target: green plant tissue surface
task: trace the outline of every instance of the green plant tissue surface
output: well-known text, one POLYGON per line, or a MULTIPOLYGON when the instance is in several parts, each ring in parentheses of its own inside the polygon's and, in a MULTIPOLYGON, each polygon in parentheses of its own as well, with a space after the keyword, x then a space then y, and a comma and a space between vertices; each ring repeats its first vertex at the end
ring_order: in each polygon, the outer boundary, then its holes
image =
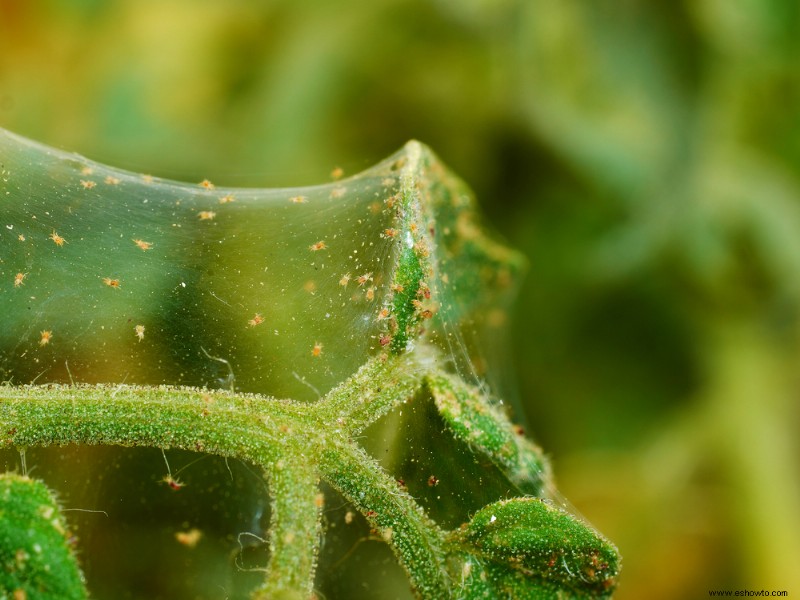
POLYGON ((26 598, 44 600, 78 600, 87 598, 83 585, 83 579, 73 552, 73 543, 56 501, 43 483, 21 476, 6 474, 0 476, 0 589, 4 598, 26 598))
MULTIPOLYGON (((485 348, 504 334, 508 309, 526 262, 497 241, 481 226, 472 192, 423 145, 413 141, 384 161, 360 174, 319 186, 281 189, 218 188, 208 180, 188 185, 114 169, 0 131, 0 372, 7 386, 0 409, 6 445, 99 444, 155 447, 130 464, 131 449, 87 454, 86 490, 95 472, 103 490, 86 497, 67 485, 68 496, 107 516, 86 527, 90 589, 113 594, 124 579, 128 590, 163 597, 205 597, 206 580, 235 598, 295 597, 356 584, 340 580, 331 567, 315 575, 320 539, 329 565, 348 561, 355 547, 328 514, 320 483, 328 484, 349 503, 344 526, 361 514, 368 528, 360 539, 387 544, 419 597, 440 598, 462 589, 483 598, 487 579, 495 593, 529 599, 530 593, 607 596, 618 574, 616 550, 586 524, 540 502, 490 503, 517 493, 558 499, 545 457, 512 421, 509 404, 492 392, 485 348), (495 527, 481 529, 480 517, 492 508, 513 528, 500 540, 495 527), (123 545, 107 555, 97 540, 114 529, 128 532, 123 545), (168 551, 169 558, 145 550, 154 538, 168 551), (255 474, 255 487, 227 459, 239 460, 247 473, 255 474), (176 450, 200 453, 197 459, 176 460, 176 450), (204 452, 221 455, 224 466, 210 462, 204 452), (473 567, 479 576, 457 584, 473 567)), ((47 451, 41 471, 60 461, 58 452, 47 451)))

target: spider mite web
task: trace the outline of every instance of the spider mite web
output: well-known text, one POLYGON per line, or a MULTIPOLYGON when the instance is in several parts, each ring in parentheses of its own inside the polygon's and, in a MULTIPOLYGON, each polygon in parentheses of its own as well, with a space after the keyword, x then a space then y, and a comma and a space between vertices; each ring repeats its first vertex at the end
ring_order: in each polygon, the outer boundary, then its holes
MULTIPOLYGON (((325 185, 280 189, 239 189, 216 187, 210 182, 179 183, 110 168, 76 155, 51 149, 0 130, 0 380, 14 383, 94 383, 197 386, 314 402, 371 359, 391 351, 419 352, 513 412, 513 420, 521 422, 507 353, 508 309, 515 298, 526 261, 484 231, 471 191, 418 144, 409 146, 361 174, 325 185), (433 316, 419 321, 403 349, 384 343, 401 256, 423 240, 427 258, 418 300, 433 316), (403 164, 410 165, 416 147, 412 206, 400 207, 409 190, 403 164)), ((398 444, 397 476, 404 476, 406 464, 426 464, 419 482, 405 478, 417 497, 430 499, 423 507, 435 515, 435 506, 469 506, 471 513, 490 499, 466 503, 477 485, 492 499, 509 493, 511 484, 493 464, 478 463, 471 448, 445 431, 432 403, 414 413, 419 402, 384 416, 398 444), (449 473, 439 485, 428 483, 433 471, 449 473)), ((122 449, 75 449, 85 453, 85 473, 119 473, 118 478, 152 503, 165 494, 188 495, 215 490, 221 472, 226 479, 231 468, 212 457, 196 464, 180 453, 142 455, 141 464, 122 449), (150 474, 152 470, 187 483, 187 490, 176 491, 150 474)), ((253 543, 264 537, 267 498, 252 498, 246 508, 234 511, 220 538, 232 534, 245 566, 262 566, 263 552, 237 544, 243 531, 253 543)), ((344 533, 338 543, 330 528, 325 537, 331 565, 337 565, 353 544, 344 533)), ((82 507, 112 508, 111 486, 79 501, 82 507)), ((59 465, 59 449, 38 450, 38 463, 59 465)), ((375 439, 375 460, 385 459, 387 444, 375 439)), ((238 473, 232 488, 253 484, 238 473)), ((149 518, 131 513, 135 530, 149 518)), ((131 545, 130 551, 132 556, 146 554, 131 545)), ((552 489, 550 497, 565 504, 552 489)), ((357 442, 368 451, 368 439, 357 442)))
POLYGON ((391 227, 392 215, 383 201, 396 192, 397 180, 384 163, 356 177, 327 185, 286 189, 218 189, 208 182, 187 185, 116 170, 3 133, 0 137, 0 253, 0 378, 17 384, 55 382, 105 382, 205 386, 313 400, 352 373, 379 347, 377 316, 387 292, 395 245, 383 232, 391 227))
MULTIPOLYGON (((369 358, 383 351, 380 338, 382 309, 390 307, 392 277, 403 240, 397 239, 395 199, 401 186, 396 165, 404 151, 353 177, 319 186, 278 189, 217 188, 210 182, 184 184, 119 170, 0 131, 0 379, 14 383, 105 383, 190 385, 229 389, 313 401, 346 378, 369 358)), ((507 308, 515 294, 522 259, 484 236, 478 226, 470 191, 435 162, 430 181, 422 182, 422 215, 433 247, 431 284, 439 311, 423 335, 441 350, 446 366, 476 386, 513 398, 503 353, 507 308)))

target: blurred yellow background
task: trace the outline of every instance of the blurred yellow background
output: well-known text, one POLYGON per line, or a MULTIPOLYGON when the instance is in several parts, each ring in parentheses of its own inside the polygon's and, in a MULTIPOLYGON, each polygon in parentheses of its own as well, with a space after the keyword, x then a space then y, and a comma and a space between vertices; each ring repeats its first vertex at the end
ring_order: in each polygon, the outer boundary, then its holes
POLYGON ((351 174, 372 165, 414 137, 428 144, 475 189, 492 225, 530 258, 531 272, 522 290, 507 359, 516 371, 530 433, 551 454, 560 488, 580 511, 618 545, 625 559, 618 599, 708 597, 708 589, 800 590, 800 171, 800 4, 793 0, 594 1, 480 0, 271 1, 151 0, 0 0, 0 127, 126 169, 193 182, 207 177, 221 186, 301 185, 325 181, 334 165, 351 174))

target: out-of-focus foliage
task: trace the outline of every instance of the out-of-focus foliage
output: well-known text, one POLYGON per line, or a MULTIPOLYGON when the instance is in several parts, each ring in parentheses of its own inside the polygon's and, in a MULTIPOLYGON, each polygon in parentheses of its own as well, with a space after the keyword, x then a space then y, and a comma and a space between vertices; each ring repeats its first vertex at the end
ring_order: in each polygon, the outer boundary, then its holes
POLYGON ((190 181, 212 178, 218 185, 296 185, 321 181, 337 163, 350 173, 363 169, 415 136, 429 144, 474 187, 488 214, 513 245, 526 251, 532 264, 504 362, 490 368, 518 372, 531 431, 551 451, 564 493, 617 544, 626 561, 618 598, 672 598, 705 594, 708 587, 800 590, 796 566, 800 560, 800 468, 798 391, 800 282, 800 6, 792 0, 603 1, 471 0, 340 2, 0 0, 0 127, 122 167, 190 181))

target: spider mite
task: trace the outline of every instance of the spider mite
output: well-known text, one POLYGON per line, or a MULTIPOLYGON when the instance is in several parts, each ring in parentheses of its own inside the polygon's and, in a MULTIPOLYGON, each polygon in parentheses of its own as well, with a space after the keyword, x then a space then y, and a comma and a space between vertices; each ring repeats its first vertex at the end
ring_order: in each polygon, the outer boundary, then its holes
POLYGON ((365 295, 366 300, 370 302, 374 300, 375 292, 375 288, 376 287, 372 286, 366 290, 365 295))
POLYGON ((327 249, 326 243, 323 241, 319 241, 309 246, 309 249, 314 252, 327 249))
POLYGON ((264 318, 263 317, 260 313, 256 313, 253 318, 248 321, 248 325, 251 327, 254 327, 264 322, 264 318))
POLYGON ((167 484, 173 491, 178 491, 186 485, 172 475, 170 467, 166 457, 165 451, 161 448, 162 455, 164 459, 167 469, 168 473, 161 480, 162 482, 167 484))
POLYGON ((426 299, 431 299, 431 294, 430 289, 427 283, 421 280, 419 282, 419 288, 416 294, 422 296, 426 299))
POLYGON ((86 189, 90 189, 94 188, 97 184, 93 181, 87 180, 81 180, 80 182, 83 188, 86 189))
POLYGON ((27 274, 25 273, 21 273, 21 272, 16 274, 14 281, 14 287, 18 287, 22 285, 23 285, 23 281, 27 274))
POLYGON ((106 278, 103 278, 103 283, 108 286, 114 289, 119 289, 120 287, 120 281, 117 279, 113 279, 108 277, 104 277, 106 278))
POLYGON ((289 198, 289 200, 293 203, 300 204, 305 203, 307 202, 307 198, 305 196, 299 195, 298 196, 294 196, 289 198))
POLYGON ((198 214, 198 218, 201 220, 213 220, 217 214, 213 211, 200 211, 198 214))
POLYGON ((177 479, 172 477, 169 473, 162 478, 162 481, 168 485, 172 490, 176 491, 180 490, 186 485, 177 479))
POLYGON ((331 171, 331 175, 330 173, 332 179, 337 180, 341 178, 344 174, 344 170, 340 167, 336 167, 331 171))
POLYGON ((339 285, 345 287, 347 286, 351 278, 351 277, 350 273, 348 273, 343 275, 339 281, 339 285))
POLYGON ((359 286, 363 286, 367 282, 372 280, 372 272, 369 272, 357 277, 357 279, 356 280, 359 286))
POLYGON ((144 251, 152 249, 153 245, 151 242, 147 242, 140 239, 133 239, 135 240, 131 240, 136 244, 137 247, 144 251))
POLYGON ((52 331, 48 330, 41 331, 41 337, 39 343, 40 346, 44 346, 50 343, 53 336, 52 331))
POLYGON ((118 178, 110 175, 106 177, 105 176, 104 183, 105 183, 109 185, 117 185, 121 183, 121 179, 118 178))
POLYGON ((220 198, 219 201, 220 204, 226 204, 235 201, 235 197, 231 194, 226 194, 226 195, 220 198))
POLYGON ((199 185, 205 189, 207 190, 211 190, 215 189, 215 185, 208 180, 209 179, 204 179, 199 185))
POLYGON ((64 238, 57 234, 55 230, 53 230, 49 237, 56 245, 60 247, 62 246, 67 242, 64 238))
POLYGON ((145 327, 142 325, 135 325, 134 330, 135 334, 139 341, 140 342, 142 341, 144 337, 145 327))
POLYGON ((316 342, 311 352, 312 356, 316 357, 320 356, 322 352, 323 346, 320 342, 316 342))

